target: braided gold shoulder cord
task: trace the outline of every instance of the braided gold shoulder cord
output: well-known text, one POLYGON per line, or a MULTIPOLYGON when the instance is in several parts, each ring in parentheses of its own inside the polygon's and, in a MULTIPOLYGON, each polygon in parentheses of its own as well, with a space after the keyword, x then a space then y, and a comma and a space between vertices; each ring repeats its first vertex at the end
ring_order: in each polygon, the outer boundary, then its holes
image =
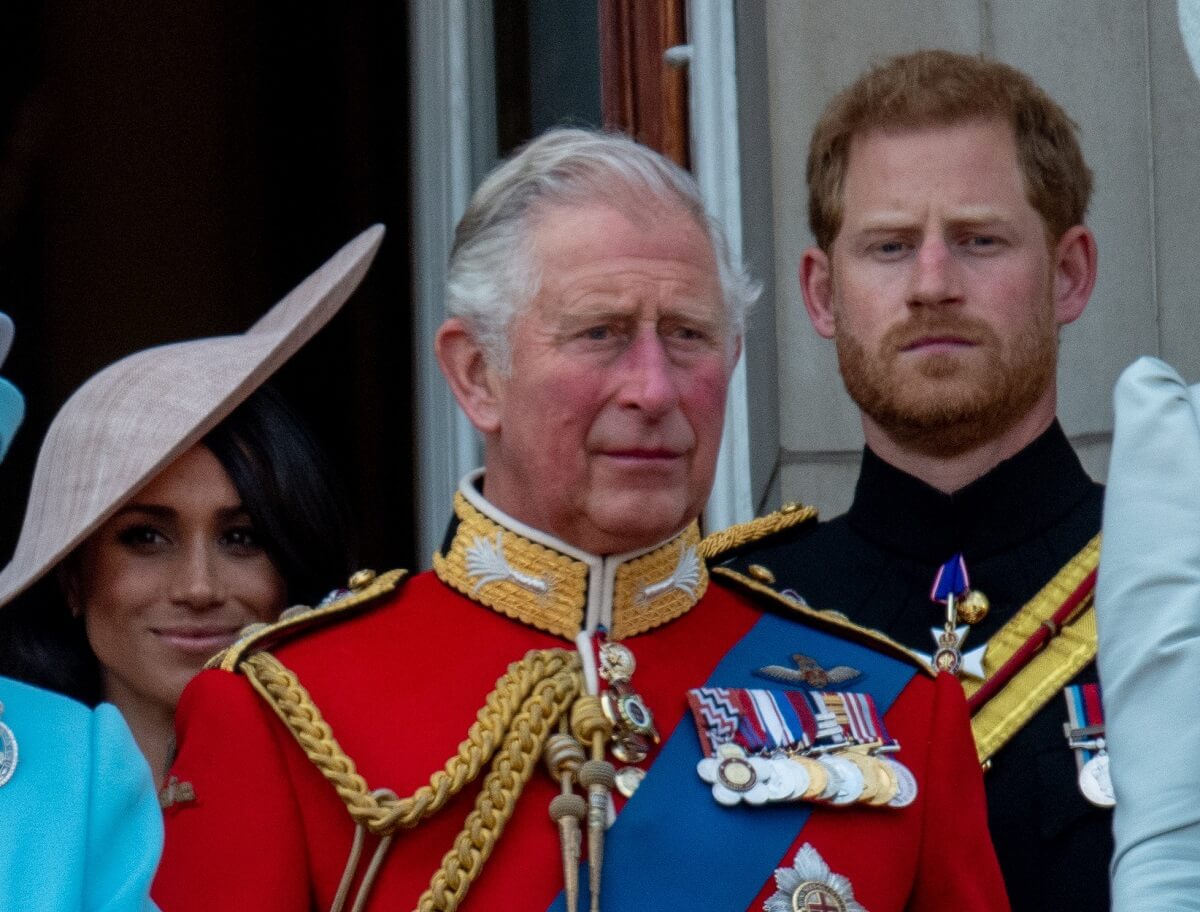
POLYGON ((492 851, 542 753, 545 741, 579 694, 585 692, 578 655, 565 649, 531 650, 521 661, 512 663, 485 702, 455 755, 409 798, 399 798, 387 790, 371 791, 350 757, 340 748, 329 726, 296 676, 269 653, 260 652, 246 658, 239 668, 285 724, 313 764, 334 787, 357 825, 354 846, 331 912, 340 912, 345 904, 367 830, 382 838, 357 893, 352 912, 363 910, 379 868, 397 830, 411 828, 435 813, 478 776, 483 765, 495 754, 495 759, 463 828, 418 903, 417 912, 455 911, 492 851))

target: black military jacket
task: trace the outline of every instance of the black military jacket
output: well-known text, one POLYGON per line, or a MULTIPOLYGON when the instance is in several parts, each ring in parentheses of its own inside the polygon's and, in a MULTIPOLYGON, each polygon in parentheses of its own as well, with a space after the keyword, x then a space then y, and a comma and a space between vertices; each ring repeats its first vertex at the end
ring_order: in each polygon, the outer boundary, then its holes
MULTIPOLYGON (((1103 488, 1088 477, 1057 422, 1028 447, 964 489, 948 496, 883 461, 867 448, 850 512, 827 522, 803 524, 736 551, 726 564, 793 593, 815 608, 837 610, 927 655, 936 649, 930 629, 944 622, 944 609, 929 599, 938 566, 958 552, 965 556, 972 587, 985 593, 992 603, 989 613, 966 637, 964 652, 983 644, 1096 535, 1100 527, 1103 488)), ((1062 730, 1068 715, 1064 697, 1060 692, 995 756, 985 778, 992 835, 1014 910, 1108 910, 1108 865, 1112 853, 1111 812, 1094 807, 1079 792, 1075 757, 1062 730)), ((1071 683, 1096 682, 1095 664, 1087 666, 1071 683)))

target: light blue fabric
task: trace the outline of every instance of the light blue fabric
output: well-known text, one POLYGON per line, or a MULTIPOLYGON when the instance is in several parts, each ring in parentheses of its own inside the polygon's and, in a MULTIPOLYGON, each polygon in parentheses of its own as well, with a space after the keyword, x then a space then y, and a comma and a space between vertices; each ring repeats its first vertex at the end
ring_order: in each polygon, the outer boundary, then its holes
POLYGON ((7 380, 0 378, 0 460, 1 462, 24 416, 24 399, 20 392, 7 380))
POLYGON ((1200 78, 1200 0, 1179 0, 1178 7, 1181 34, 1193 67, 1200 78))
POLYGON ((1113 910, 1179 912, 1200 909, 1200 712, 1196 695, 1200 682, 1200 385, 1189 388, 1173 369, 1157 359, 1142 358, 1124 371, 1115 390, 1116 421, 1104 513, 1103 538, 1097 595, 1100 671, 1113 782, 1118 800, 1114 815, 1113 910))
POLYGON ((11 728, 19 745, 19 761, 11 780, 0 789, 0 909, 27 912, 141 912, 156 909, 147 896, 162 847, 162 821, 148 767, 119 712, 107 703, 93 711, 74 701, 0 676, 0 699, 4 706, 2 721, 11 728))
MULTIPOLYGON (((0 460, 1 462, 23 418, 25 409, 23 395, 10 383, 0 377, 0 460)), ((0 313, 0 367, 4 363, 11 345, 14 329, 12 321, 6 314, 0 313)))

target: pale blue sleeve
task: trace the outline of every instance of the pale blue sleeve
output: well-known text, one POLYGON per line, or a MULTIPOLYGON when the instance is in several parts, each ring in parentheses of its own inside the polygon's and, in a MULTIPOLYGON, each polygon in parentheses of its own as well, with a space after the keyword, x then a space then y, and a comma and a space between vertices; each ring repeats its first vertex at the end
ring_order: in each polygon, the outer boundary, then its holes
POLYGON ((1116 420, 1104 512, 1103 537, 1097 596, 1100 671, 1112 776, 1117 800, 1114 816, 1115 852, 1112 867, 1114 910, 1181 912, 1200 909, 1200 711, 1196 697, 1200 676, 1200 386, 1188 388, 1176 372, 1161 361, 1144 357, 1125 370, 1115 389, 1116 420))
POLYGON ((162 851, 163 823, 149 769, 119 711, 110 705, 101 704, 92 715, 92 754, 89 815, 83 892, 84 910, 99 912, 142 912, 156 909, 149 897, 150 886, 162 851))

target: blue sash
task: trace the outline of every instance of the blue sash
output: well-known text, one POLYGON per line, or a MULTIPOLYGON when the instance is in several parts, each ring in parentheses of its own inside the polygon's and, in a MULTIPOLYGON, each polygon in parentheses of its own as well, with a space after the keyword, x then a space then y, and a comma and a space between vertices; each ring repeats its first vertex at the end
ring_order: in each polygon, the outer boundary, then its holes
MULTIPOLYGON (((602 901, 606 910, 625 912, 642 909, 735 912, 746 909, 767 882, 811 815, 811 806, 805 803, 725 808, 712 799, 711 788, 698 777, 696 765, 703 755, 690 713, 685 714, 631 800, 626 805, 606 837, 602 901)), ((764 665, 786 663, 793 652, 809 655, 826 668, 844 664, 864 672, 851 689, 873 694, 880 713, 885 714, 916 672, 916 668, 865 647, 781 617, 766 615, 725 655, 704 685, 784 690, 753 674, 764 665)), ((589 910, 586 863, 581 870, 580 910, 589 910)), ((561 892, 549 910, 565 912, 565 900, 561 892)), ((680 682, 681 691, 700 683, 680 682)))

